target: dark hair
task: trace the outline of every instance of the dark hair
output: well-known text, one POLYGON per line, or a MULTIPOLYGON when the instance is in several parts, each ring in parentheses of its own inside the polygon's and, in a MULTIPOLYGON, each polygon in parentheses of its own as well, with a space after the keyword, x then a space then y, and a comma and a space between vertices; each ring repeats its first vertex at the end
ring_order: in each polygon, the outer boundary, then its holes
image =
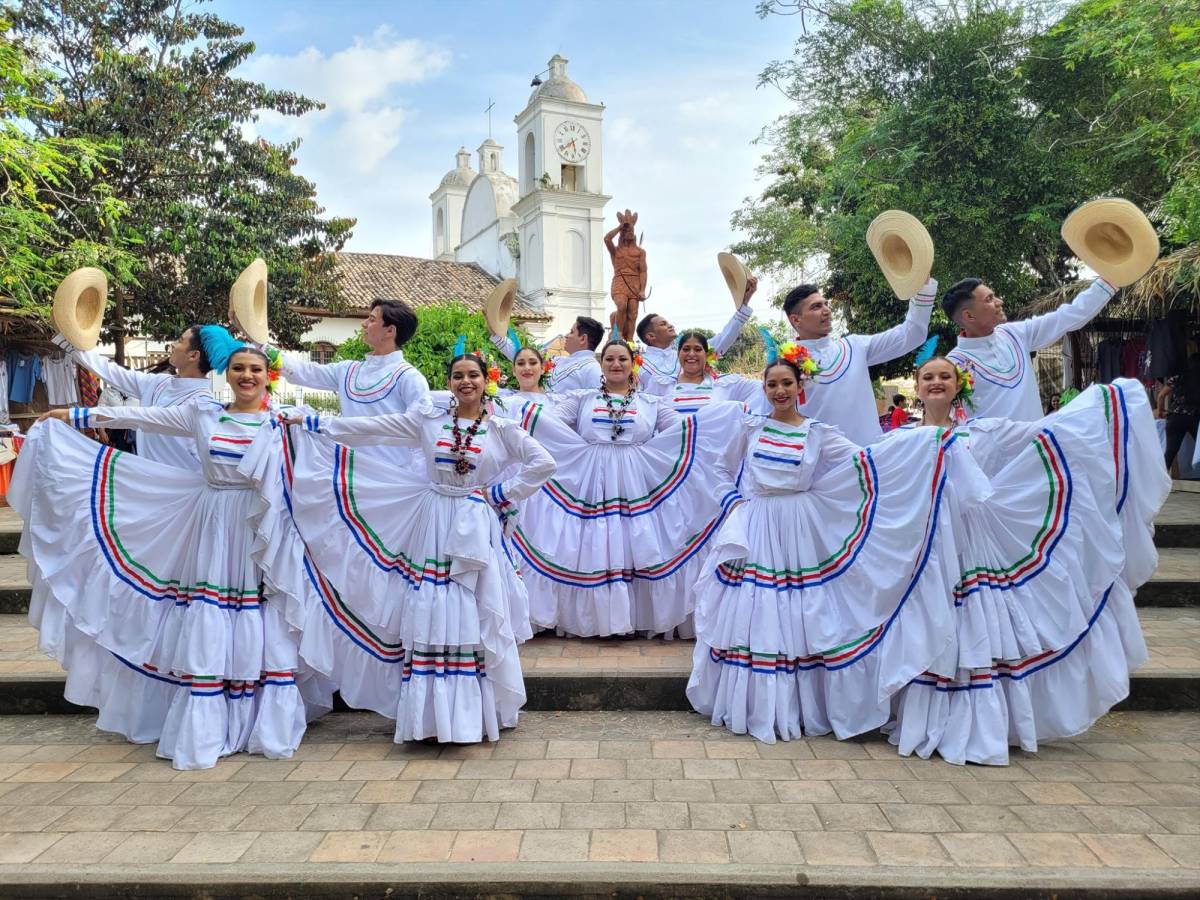
POLYGON ((942 362, 951 366, 957 376, 958 369, 957 364, 942 355, 934 355, 915 368, 913 376, 915 380, 919 378, 920 373, 925 367, 934 362, 942 362))
POLYGON ((380 310, 380 317, 385 326, 391 326, 395 328, 395 344, 398 349, 410 340, 416 331, 418 324, 417 316, 408 304, 400 300, 383 298, 376 298, 371 302, 370 310, 380 310))
POLYGON ((598 354, 602 359, 608 348, 616 345, 626 349, 632 361, 635 354, 628 344, 624 339, 612 338, 606 342, 600 350, 598 354))
POLYGON ((658 317, 658 314, 652 313, 647 313, 638 323, 635 329, 638 339, 644 343, 648 343, 647 332, 653 327, 654 319, 658 317))
POLYGON ((526 345, 520 346, 514 354, 512 360, 515 365, 516 360, 520 353, 527 350, 533 352, 540 362, 544 367, 546 360, 546 356, 537 346, 530 344, 526 345))
POLYGON ((983 282, 979 278, 966 278, 952 285, 942 298, 941 304, 946 317, 952 321, 956 321, 956 316, 959 311, 971 298, 975 289, 983 282))
POLYGON ((188 346, 189 351, 199 351, 198 367, 203 374, 207 374, 213 368, 200 338, 201 325, 195 324, 190 326, 185 330, 184 334, 190 335, 188 346))
POLYGON ((906 403, 906 398, 901 394, 895 394, 892 399, 895 406, 902 406, 906 403))
POLYGON ((768 363, 764 368, 762 378, 764 385, 770 370, 775 367, 784 366, 791 369, 796 378, 798 384, 802 384, 806 379, 804 373, 797 364, 781 356, 768 363))
POLYGON ((583 316, 578 316, 575 322, 576 329, 580 335, 584 337, 588 345, 588 349, 594 351, 603 339, 604 329, 600 322, 589 317, 583 316))
POLYGON ((695 330, 686 331, 679 337, 677 346, 681 349, 686 342, 690 340, 695 340, 701 345, 706 355, 709 351, 708 339, 702 332, 695 330))
POLYGON ((270 361, 266 353, 262 350, 255 346, 247 344, 243 344, 231 352, 228 359, 231 361, 233 357, 239 354, 250 354, 254 355, 260 359, 269 370, 270 368, 270 361))
POLYGON ((450 359, 447 365, 446 372, 447 382, 451 377, 454 365, 459 361, 468 360, 475 362, 486 381, 487 375, 487 366, 481 357, 474 353, 465 353, 457 355, 450 359))
POLYGON ((813 294, 817 293, 821 290, 819 286, 805 283, 801 284, 789 291, 784 300, 783 305, 783 310, 786 317, 791 315, 796 308, 806 299, 813 294))

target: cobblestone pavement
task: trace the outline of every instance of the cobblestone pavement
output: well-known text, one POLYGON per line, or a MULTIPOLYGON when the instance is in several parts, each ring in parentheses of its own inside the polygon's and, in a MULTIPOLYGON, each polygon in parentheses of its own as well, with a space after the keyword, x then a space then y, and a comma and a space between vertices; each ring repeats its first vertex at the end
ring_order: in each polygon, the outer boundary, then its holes
MULTIPOLYGON (((540 636, 520 647, 523 669, 528 674, 602 674, 650 672, 664 674, 685 674, 690 672, 694 643, 690 641, 571 639, 540 636)), ((1149 661, 1138 671, 1156 674, 1200 674, 1200 607, 1144 608, 1138 611, 1150 653, 1149 661)), ((0 615, 0 676, 62 676, 61 666, 38 650, 36 633, 23 615, 0 615)))
POLYGON ((1081 737, 1044 747, 1037 755, 1016 752, 1009 768, 957 767, 938 761, 904 760, 880 737, 844 742, 822 737, 768 746, 714 727, 688 713, 530 713, 497 744, 453 747, 392 744, 390 722, 371 714, 334 715, 314 724, 294 760, 268 760, 241 754, 201 772, 176 772, 147 746, 135 746, 96 731, 88 716, 0 718, 0 866, 5 878, 129 864, 166 868, 222 863, 226 873, 261 864, 301 871, 308 865, 448 862, 662 864, 726 867, 776 865, 872 870, 882 867, 1010 870, 1059 877, 1065 872, 1145 870, 1200 886, 1200 713, 1112 713, 1081 737))

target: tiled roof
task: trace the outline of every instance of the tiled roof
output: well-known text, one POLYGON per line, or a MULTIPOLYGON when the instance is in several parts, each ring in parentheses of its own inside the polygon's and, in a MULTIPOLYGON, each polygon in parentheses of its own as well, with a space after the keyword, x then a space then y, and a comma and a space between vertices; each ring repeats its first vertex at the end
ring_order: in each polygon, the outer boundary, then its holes
MULTIPOLYGON (((401 299, 416 308, 451 300, 458 300, 482 311, 483 302, 499 280, 474 263, 461 263, 387 254, 341 252, 336 255, 337 268, 342 277, 343 294, 351 310, 367 310, 376 297, 401 299)), ((514 319, 526 321, 547 321, 552 317, 535 309, 518 295, 513 312, 514 319)))

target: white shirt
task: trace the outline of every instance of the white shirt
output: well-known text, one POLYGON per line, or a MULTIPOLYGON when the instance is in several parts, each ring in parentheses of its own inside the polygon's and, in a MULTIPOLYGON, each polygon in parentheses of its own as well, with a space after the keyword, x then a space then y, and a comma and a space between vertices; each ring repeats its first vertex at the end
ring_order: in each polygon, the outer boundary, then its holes
POLYGON ((70 354, 56 359, 48 356, 42 357, 41 377, 47 387, 47 399, 50 406, 77 405, 80 401, 77 381, 76 364, 70 354))
MULTIPOLYGON (((660 396, 668 396, 673 393, 675 383, 680 373, 678 350, 679 336, 666 348, 646 346, 642 350, 643 364, 640 374, 641 389, 660 396)), ((721 331, 709 341, 709 347, 719 355, 723 355, 733 346, 745 325, 750 320, 752 313, 750 304, 746 303, 739 307, 721 331)))
MULTIPOLYGON (((420 371, 406 361, 402 349, 388 354, 370 354, 361 361, 343 361, 326 364, 316 363, 287 354, 283 356, 283 374, 288 381, 298 385, 337 392, 340 403, 341 415, 348 418, 397 414, 431 408, 428 383, 420 371)), ((406 448, 395 446, 364 447, 363 454, 387 459, 409 468, 420 461, 406 448)))
MULTIPOLYGON (((113 388, 125 395, 139 399, 142 407, 153 408, 181 407, 199 400, 212 399, 211 385, 208 378, 184 378, 165 373, 136 372, 116 364, 94 350, 81 351, 75 348, 60 336, 56 336, 55 343, 67 350, 75 363, 92 372, 113 388)), ((154 461, 194 471, 202 468, 194 438, 138 429, 136 438, 138 455, 154 461)))
POLYGON ((818 364, 819 371, 805 391, 805 402, 798 407, 804 415, 837 427, 852 442, 862 445, 878 440, 882 434, 868 367, 899 357, 916 348, 926 338, 936 286, 935 282, 931 290, 928 284, 909 303, 905 320, 892 328, 874 335, 849 335, 836 339, 828 336, 814 340, 797 340, 818 364))
POLYGON ((600 388, 601 370, 594 350, 579 350, 566 357, 559 357, 554 360, 555 365, 549 376, 549 390, 556 394, 562 394, 570 391, 587 389, 592 390, 600 388))
POLYGON ((1095 317, 1115 293, 1116 289, 1102 279, 1097 279, 1071 302, 1050 313, 1015 322, 999 324, 991 335, 973 338, 960 336, 956 347, 946 355, 957 365, 973 372, 975 381, 971 417, 991 417, 1030 422, 1044 415, 1037 380, 1029 355, 1060 340, 1065 334, 1082 326, 1095 317))

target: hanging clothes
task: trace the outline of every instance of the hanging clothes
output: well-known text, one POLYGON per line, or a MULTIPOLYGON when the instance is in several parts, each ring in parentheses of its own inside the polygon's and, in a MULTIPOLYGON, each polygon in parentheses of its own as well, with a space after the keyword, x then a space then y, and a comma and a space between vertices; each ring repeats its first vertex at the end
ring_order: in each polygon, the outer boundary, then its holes
POLYGON ((40 359, 41 379, 46 383, 48 403, 52 406, 64 406, 79 405, 79 396, 75 363, 67 356, 56 357, 44 356, 40 359))
POLYGON ((9 386, 9 400, 13 402, 27 404, 32 402, 35 384, 40 375, 41 363, 37 356, 24 354, 14 349, 10 349, 6 355, 6 361, 9 386))

